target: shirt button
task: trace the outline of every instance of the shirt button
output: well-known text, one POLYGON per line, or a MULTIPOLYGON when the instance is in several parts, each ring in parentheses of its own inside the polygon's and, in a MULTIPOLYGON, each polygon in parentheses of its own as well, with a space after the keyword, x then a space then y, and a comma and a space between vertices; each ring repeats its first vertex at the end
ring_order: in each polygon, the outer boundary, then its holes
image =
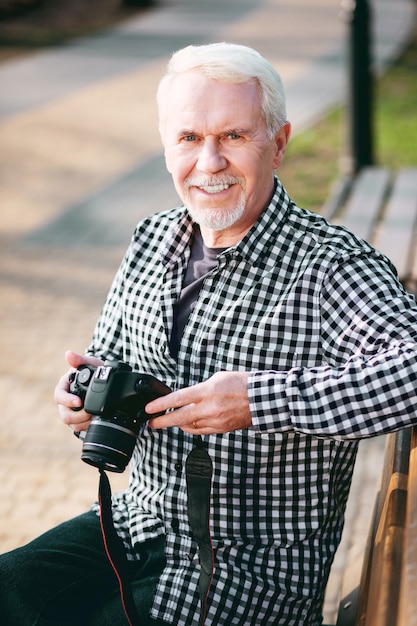
POLYGON ((158 525, 153 525, 155 526, 151 526, 148 528, 149 532, 153 533, 158 529, 158 525))
POLYGON ((178 463, 175 463, 174 467, 178 475, 180 475, 182 472, 182 463, 180 462, 176 462, 178 463))
POLYGON ((173 519, 171 522, 171 527, 174 532, 178 531, 179 527, 179 520, 177 519, 173 519))

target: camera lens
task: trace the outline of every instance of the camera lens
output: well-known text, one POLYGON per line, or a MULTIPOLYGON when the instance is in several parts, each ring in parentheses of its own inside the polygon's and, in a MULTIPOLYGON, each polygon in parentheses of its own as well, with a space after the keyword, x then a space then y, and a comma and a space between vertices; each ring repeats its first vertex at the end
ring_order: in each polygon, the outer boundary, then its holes
POLYGON ((93 418, 87 432, 83 445, 82 453, 81 457, 83 461, 98 468, 114 472, 122 473, 128 464, 134 449, 137 434, 128 428, 112 421, 105 421, 98 418, 93 418))

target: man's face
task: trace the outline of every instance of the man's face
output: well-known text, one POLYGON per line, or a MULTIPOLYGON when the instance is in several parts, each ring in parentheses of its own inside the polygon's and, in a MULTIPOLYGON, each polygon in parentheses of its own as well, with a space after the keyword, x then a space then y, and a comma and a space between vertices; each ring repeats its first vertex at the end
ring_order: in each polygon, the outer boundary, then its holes
POLYGON ((177 192, 195 221, 199 223, 204 237, 219 240, 219 231, 226 235, 229 246, 239 241, 255 222, 267 204, 273 189, 273 170, 279 166, 283 159, 290 129, 289 124, 285 125, 272 140, 268 135, 266 125, 261 112, 261 99, 259 89, 255 82, 233 84, 216 81, 205 77, 197 71, 190 71, 175 77, 167 89, 165 108, 161 113, 163 141, 167 166, 172 176, 177 192))

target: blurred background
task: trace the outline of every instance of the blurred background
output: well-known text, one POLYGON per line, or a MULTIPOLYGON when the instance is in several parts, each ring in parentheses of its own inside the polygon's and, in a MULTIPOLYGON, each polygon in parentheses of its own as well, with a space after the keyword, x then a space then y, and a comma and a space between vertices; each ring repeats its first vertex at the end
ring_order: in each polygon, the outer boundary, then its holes
MULTIPOLYGON (((80 461, 80 444, 57 417, 52 395, 57 379, 66 369, 64 350, 84 351, 109 286, 137 221, 143 216, 179 203, 165 169, 157 129, 155 98, 157 83, 172 52, 185 45, 225 40, 254 46, 280 71, 287 92, 289 120, 293 123, 293 137, 280 175, 291 196, 300 205, 320 212, 332 184, 341 175, 348 145, 347 98, 347 2, 325 0, 0 0, 0 390, 3 398, 0 425, 0 551, 16 547, 57 523, 85 510, 96 497, 98 474, 80 461)), ((374 161, 393 168, 417 164, 417 50, 414 0, 371 0, 374 161)), ((377 462, 367 471, 371 487, 378 478, 379 467, 377 462)), ((111 476, 114 490, 125 486, 127 476, 111 476)), ((383 442, 376 444, 376 455, 383 449, 383 442)))

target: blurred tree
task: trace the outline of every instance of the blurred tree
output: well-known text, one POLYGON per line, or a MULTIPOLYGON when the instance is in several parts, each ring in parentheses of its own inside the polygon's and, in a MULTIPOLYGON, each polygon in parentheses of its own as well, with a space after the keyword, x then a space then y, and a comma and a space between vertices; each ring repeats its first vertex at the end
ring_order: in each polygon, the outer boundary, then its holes
POLYGON ((155 4, 155 0, 122 0, 122 4, 125 6, 130 7, 149 7, 155 4))
POLYGON ((5 17, 17 15, 27 10, 42 4, 42 0, 0 0, 0 17, 5 17))

